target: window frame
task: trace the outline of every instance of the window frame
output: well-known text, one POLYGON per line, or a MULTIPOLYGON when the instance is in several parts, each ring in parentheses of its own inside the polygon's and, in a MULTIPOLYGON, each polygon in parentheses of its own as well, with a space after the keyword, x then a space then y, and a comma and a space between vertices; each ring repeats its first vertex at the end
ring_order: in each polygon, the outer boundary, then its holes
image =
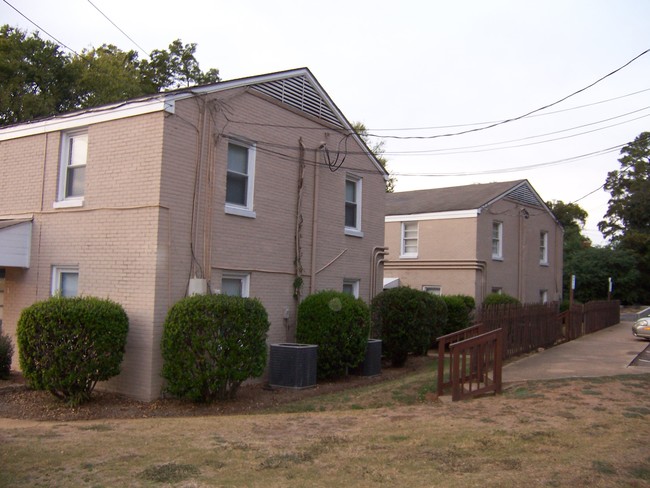
POLYGON ((239 280, 241 287, 241 295, 230 295, 233 296, 240 296, 244 298, 250 298, 250 273, 230 272, 223 272, 221 279, 221 288, 220 293, 225 294, 223 290, 223 280, 239 280))
POLYGON ((348 173, 345 178, 344 199, 345 210, 344 217, 344 231, 346 235, 357 237, 363 237, 361 221, 362 217, 362 178, 348 173), (355 221, 354 226, 347 226, 347 213, 349 205, 355 205, 355 221), (347 201, 347 191, 348 183, 353 183, 355 191, 354 201, 347 201))
POLYGON ((434 295, 441 296, 442 294, 442 286, 440 285, 422 285, 422 290, 428 293, 430 293, 434 295))
POLYGON ((68 196, 68 181, 69 171, 82 168, 85 170, 88 164, 88 128, 84 128, 61 133, 61 144, 59 160, 59 169, 58 180, 57 197, 53 208, 77 207, 83 205, 86 193, 85 181, 84 180, 83 194, 75 196, 68 196), (86 152, 83 164, 70 164, 72 156, 70 150, 72 141, 82 137, 86 138, 86 152))
POLYGON ((417 258, 419 254, 419 221, 406 221, 401 223, 401 239, 400 258, 417 258), (415 240, 415 244, 416 252, 407 252, 406 240, 415 240), (406 235, 407 231, 406 227, 409 225, 415 225, 415 237, 407 237, 406 235))
POLYGON ((233 138, 229 138, 227 145, 226 172, 226 180, 225 213, 235 215, 251 218, 255 218, 256 214, 254 210, 254 194, 255 180, 256 158, 256 147, 255 143, 233 138), (228 189, 228 178, 231 173, 246 176, 246 187, 245 204, 240 204, 227 201, 228 189), (229 168, 231 146, 236 146, 247 150, 247 173, 239 173, 229 168))
POLYGON ((491 244, 491 251, 493 260, 503 260, 503 222, 499 221, 492 221, 491 244), (497 234, 495 237, 495 228, 497 230, 497 234), (495 243, 497 248, 495 252, 495 250, 495 243))
POLYGON ((59 294, 64 297, 74 297, 79 296, 79 276, 80 278, 79 266, 71 265, 52 265, 51 289, 50 291, 52 296, 59 294), (62 292, 62 279, 64 274, 77 274, 77 289, 75 295, 64 295, 62 292))
POLYGON ((360 283, 360 279, 344 278, 343 281, 342 293, 347 293, 345 289, 346 285, 352 287, 352 291, 351 295, 355 297, 355 298, 359 298, 360 283))
POLYGON ((539 246, 540 254, 539 259, 540 257, 539 265, 549 265, 548 254, 548 239, 549 235, 548 231, 540 231, 540 239, 539 246))
POLYGON ((548 290, 546 289, 540 289, 540 301, 543 305, 544 304, 548 303, 548 290))

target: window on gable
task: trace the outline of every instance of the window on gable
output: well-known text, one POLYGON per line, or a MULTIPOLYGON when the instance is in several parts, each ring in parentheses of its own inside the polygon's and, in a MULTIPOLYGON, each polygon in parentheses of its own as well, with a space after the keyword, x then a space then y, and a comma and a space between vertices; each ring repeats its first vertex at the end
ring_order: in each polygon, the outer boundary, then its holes
POLYGON ((402 222, 402 229, 401 252, 400 257, 407 258, 418 258, 418 222, 402 222))
POLYGON ((503 246, 503 223, 495 221, 492 225, 492 259, 503 259, 503 254, 502 250, 503 246))
POLYGON ((62 137, 59 182, 58 195, 57 200, 58 206, 73 206, 82 204, 85 191, 85 175, 87 162, 88 146, 88 135, 86 131, 73 131, 75 132, 64 133, 62 137))
POLYGON ((540 250, 539 260, 540 264, 544 265, 548 265, 548 232, 542 231, 540 233, 539 252, 540 250))
POLYGON ((226 212, 249 217, 254 217, 253 206, 254 173, 255 167, 255 146, 231 141, 228 145, 227 178, 226 181, 226 212))
POLYGON ((63 297, 74 297, 78 295, 79 268, 75 266, 53 266, 51 294, 55 295, 59 294, 63 297))
POLYGON ((250 279, 250 274, 232 273, 226 273, 222 276, 221 289, 221 293, 225 295, 244 297, 249 297, 250 279))
POLYGON ((345 179, 345 231, 347 235, 353 235, 361 238, 363 235, 361 231, 361 205, 362 183, 362 179, 349 175, 345 179))
POLYGON ((359 297, 359 285, 360 281, 357 279, 344 279, 343 284, 343 290, 342 288, 343 293, 347 293, 357 298, 359 297))

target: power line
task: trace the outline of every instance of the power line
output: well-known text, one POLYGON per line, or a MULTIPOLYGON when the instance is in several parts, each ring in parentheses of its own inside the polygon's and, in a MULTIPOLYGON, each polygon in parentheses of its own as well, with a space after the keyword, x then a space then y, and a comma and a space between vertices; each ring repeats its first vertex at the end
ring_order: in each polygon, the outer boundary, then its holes
MULTIPOLYGON (((556 105, 578 94, 583 92, 620 71, 650 51, 650 49, 647 49, 618 68, 588 85, 556 101, 528 112, 522 115, 508 119, 482 127, 457 132, 427 136, 382 136, 383 138, 400 139, 432 139, 462 135, 481 131, 489 129, 522 119, 536 113, 556 105)), ((367 134, 370 136, 380 137, 374 134, 367 134)))
POLYGON ((602 184, 597 188, 581 197, 571 202, 570 203, 570 204, 579 202, 580 201, 598 191, 604 188, 605 184, 602 184))
POLYGON ((75 50, 71 48, 61 41, 59 40, 37 24, 19 10, 11 4, 6 0, 2 1, 24 18, 55 41, 60 45, 67 49, 78 56, 79 54, 75 50))
POLYGON ((145 56, 149 57, 148 52, 143 48, 134 40, 123 30, 114 22, 98 7, 90 0, 87 0, 98 12, 116 28, 136 46, 145 56))

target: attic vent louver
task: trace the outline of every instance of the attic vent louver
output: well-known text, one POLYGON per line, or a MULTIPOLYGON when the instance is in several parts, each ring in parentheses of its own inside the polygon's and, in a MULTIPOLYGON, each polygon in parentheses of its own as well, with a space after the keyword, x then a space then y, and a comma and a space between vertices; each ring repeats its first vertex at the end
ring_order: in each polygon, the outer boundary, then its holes
POLYGON ((508 193, 506 196, 507 197, 521 203, 530 205, 535 206, 542 206, 542 202, 538 198, 531 188, 527 185, 523 185, 508 193))
POLYGON ((340 128, 344 128, 338 118, 304 75, 298 77, 284 79, 253 85, 252 88, 274 98, 279 101, 293 107, 310 115, 326 121, 340 128))

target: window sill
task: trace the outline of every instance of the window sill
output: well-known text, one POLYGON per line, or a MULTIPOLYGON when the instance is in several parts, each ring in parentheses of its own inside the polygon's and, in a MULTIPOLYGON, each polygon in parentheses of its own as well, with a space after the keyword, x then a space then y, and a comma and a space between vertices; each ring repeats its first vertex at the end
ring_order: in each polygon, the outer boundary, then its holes
POLYGON ((361 238, 364 237, 364 233, 361 231, 356 229, 350 228, 345 228, 344 233, 345 231, 345 235, 355 237, 361 238))
POLYGON ((399 259, 418 259, 418 255, 416 254, 403 254, 399 256, 399 259))
POLYGON ((503 262, 504 260, 502 256, 492 256, 492 260, 494 261, 498 261, 503 262))
POLYGON ((256 212, 252 210, 246 208, 233 206, 229 205, 225 205, 225 213, 231 215, 239 216, 253 219, 256 218, 256 212))
POLYGON ((540 262, 539 265, 543 267, 548 267, 550 266, 548 262, 540 262))
POLYGON ((80 199, 71 199, 67 200, 55 201, 53 204, 53 208, 57 209, 58 208, 69 208, 82 207, 84 204, 84 199, 82 198, 80 199))

